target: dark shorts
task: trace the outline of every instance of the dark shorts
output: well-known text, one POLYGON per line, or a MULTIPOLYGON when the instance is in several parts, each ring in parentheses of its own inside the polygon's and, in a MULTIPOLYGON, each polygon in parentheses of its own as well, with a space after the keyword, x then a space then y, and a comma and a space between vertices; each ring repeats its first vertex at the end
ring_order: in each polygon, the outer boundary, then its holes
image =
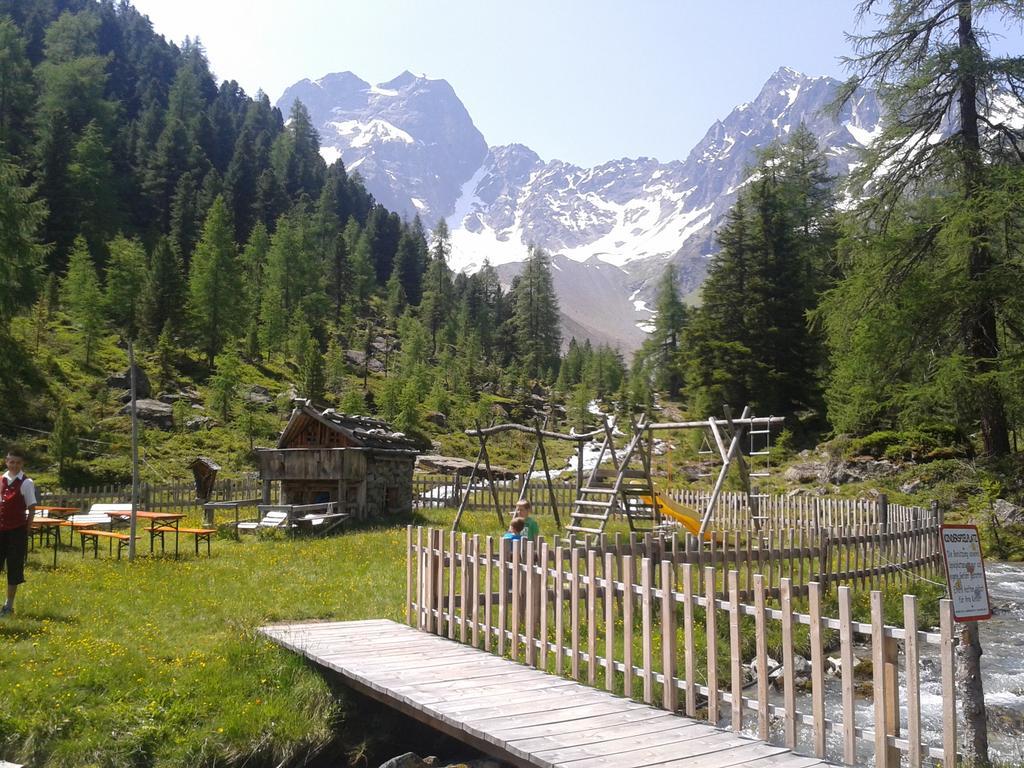
POLYGON ((7 570, 7 584, 12 585, 24 584, 24 565, 27 554, 28 534, 28 525, 0 532, 0 571, 7 570))

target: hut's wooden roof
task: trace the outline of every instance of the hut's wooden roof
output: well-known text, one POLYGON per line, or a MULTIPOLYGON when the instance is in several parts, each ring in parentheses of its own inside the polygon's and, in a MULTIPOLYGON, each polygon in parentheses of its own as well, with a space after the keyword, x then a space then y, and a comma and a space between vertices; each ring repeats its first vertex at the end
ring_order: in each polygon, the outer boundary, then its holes
POLYGON ((312 420, 316 421, 342 434, 357 447, 387 450, 418 450, 416 441, 397 431, 389 424, 381 420, 366 416, 338 413, 333 408, 320 411, 312 406, 308 401, 298 403, 293 410, 288 423, 284 429, 278 442, 278 448, 287 448, 294 437, 312 420))

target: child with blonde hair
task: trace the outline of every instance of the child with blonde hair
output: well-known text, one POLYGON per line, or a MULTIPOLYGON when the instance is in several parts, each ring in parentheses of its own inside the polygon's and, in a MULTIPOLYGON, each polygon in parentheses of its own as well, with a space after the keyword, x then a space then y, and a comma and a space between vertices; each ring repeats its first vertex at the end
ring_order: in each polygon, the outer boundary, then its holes
POLYGON ((524 527, 523 538, 529 540, 536 540, 539 535, 539 525, 535 518, 532 517, 532 506, 529 500, 525 499, 521 499, 516 503, 515 514, 515 518, 524 520, 524 527))

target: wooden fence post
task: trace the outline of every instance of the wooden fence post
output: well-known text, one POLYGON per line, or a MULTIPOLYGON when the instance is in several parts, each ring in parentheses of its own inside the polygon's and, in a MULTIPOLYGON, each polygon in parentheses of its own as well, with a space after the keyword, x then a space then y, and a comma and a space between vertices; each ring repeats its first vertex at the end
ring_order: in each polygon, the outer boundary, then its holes
POLYGON ((908 759, 909 768, 920 768, 922 759, 921 742, 920 672, 919 665, 918 620, 916 595, 904 595, 905 663, 905 670, 907 693, 908 759))
POLYGON ((737 733, 742 732, 743 722, 743 706, 742 695, 743 689, 742 656, 740 626, 741 622, 738 577, 738 571, 734 568, 727 571, 728 592, 729 600, 731 675, 731 720, 732 730, 737 733))
POLYGON ((715 727, 719 718, 719 702, 717 660, 717 611, 715 593, 715 570, 713 566, 706 566, 704 572, 706 609, 705 614, 706 638, 706 663, 708 695, 707 694, 708 720, 715 727))
POLYGON ((406 623, 412 626, 413 622, 413 550, 412 525, 407 525, 407 531, 406 554, 406 567, 407 571, 406 576, 406 623))
POLYGON ((675 588, 675 574, 673 563, 667 559, 661 561, 662 614, 663 688, 663 705, 666 710, 673 712, 678 708, 678 690, 676 684, 676 641, 674 592, 675 588))

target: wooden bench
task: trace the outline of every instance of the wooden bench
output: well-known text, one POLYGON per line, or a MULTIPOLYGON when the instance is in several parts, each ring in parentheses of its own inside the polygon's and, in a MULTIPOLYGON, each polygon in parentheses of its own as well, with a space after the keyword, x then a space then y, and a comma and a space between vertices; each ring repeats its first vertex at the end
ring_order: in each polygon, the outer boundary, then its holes
POLYGON ((217 528, 176 528, 168 526, 153 527, 150 532, 152 538, 159 536, 161 543, 161 551, 164 552, 164 535, 169 533, 176 534, 190 534, 194 536, 195 550, 197 557, 199 553, 199 545, 200 541, 205 541, 207 545, 208 555, 211 556, 211 544, 212 536, 217 533, 217 528))
POLYGON ((255 532, 262 528, 279 528, 287 525, 288 521, 288 513, 285 509, 279 508, 271 508, 263 513, 263 517, 258 520, 254 520, 242 521, 236 524, 236 530, 240 532, 246 531, 255 532))
POLYGON ((333 531, 350 518, 349 513, 332 513, 328 514, 309 514, 302 517, 292 517, 292 524, 295 532, 317 535, 324 535, 333 531))
POLYGON ((131 541, 132 537, 128 534, 102 530, 85 528, 78 531, 81 541, 83 559, 85 555, 86 543, 87 539, 91 539, 94 547, 94 558, 98 557, 98 541, 100 537, 108 538, 109 543, 109 550, 112 555, 113 551, 112 549, 115 539, 118 543, 117 559, 120 559, 123 547, 131 541))

